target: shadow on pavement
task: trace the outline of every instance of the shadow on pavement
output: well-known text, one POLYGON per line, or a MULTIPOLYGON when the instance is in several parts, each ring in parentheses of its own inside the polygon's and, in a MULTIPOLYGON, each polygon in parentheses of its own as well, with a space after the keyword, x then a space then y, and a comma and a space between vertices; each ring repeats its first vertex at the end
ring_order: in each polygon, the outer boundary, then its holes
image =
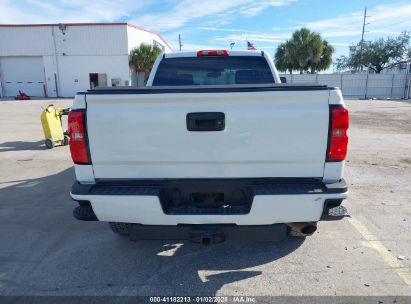
POLYGON ((17 151, 30 151, 45 150, 46 148, 44 143, 45 141, 43 140, 39 140, 41 141, 31 142, 17 141, 0 143, 0 152, 17 151))
POLYGON ((227 242, 206 247, 197 244, 163 241, 152 241, 132 242, 125 238, 112 234, 107 223, 77 221, 72 216, 72 211, 76 204, 69 197, 70 188, 75 178, 73 167, 56 174, 36 179, 28 180, 0 189, 0 286, 0 295, 172 295, 214 295, 223 285, 260 276, 262 272, 262 265, 278 260, 295 250, 302 244, 303 240, 292 238, 279 242, 227 242))

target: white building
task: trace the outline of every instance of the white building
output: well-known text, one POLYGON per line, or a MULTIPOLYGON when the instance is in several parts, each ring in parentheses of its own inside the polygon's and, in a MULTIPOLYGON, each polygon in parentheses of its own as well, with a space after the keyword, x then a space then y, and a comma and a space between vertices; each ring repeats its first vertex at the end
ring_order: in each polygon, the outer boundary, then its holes
POLYGON ((165 52, 170 52, 171 48, 161 36, 153 32, 128 23, 84 23, 82 24, 64 24, 0 25, 0 97, 16 96, 20 90, 31 96, 46 97, 72 97, 78 92, 98 86, 137 85, 138 81, 140 86, 143 80, 130 70, 129 63, 129 55, 131 50, 143 43, 158 45, 165 52))

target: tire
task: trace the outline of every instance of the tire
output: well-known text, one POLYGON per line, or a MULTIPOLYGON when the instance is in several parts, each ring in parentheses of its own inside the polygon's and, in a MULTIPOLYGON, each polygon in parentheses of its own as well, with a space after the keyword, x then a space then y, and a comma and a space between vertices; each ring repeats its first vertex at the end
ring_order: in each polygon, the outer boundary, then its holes
POLYGON ((45 141, 45 145, 47 149, 52 149, 54 146, 54 142, 49 139, 46 139, 45 141))
POLYGON ((125 223, 111 222, 109 224, 112 231, 116 234, 122 235, 123 236, 127 236, 130 234, 129 229, 129 224, 125 223))

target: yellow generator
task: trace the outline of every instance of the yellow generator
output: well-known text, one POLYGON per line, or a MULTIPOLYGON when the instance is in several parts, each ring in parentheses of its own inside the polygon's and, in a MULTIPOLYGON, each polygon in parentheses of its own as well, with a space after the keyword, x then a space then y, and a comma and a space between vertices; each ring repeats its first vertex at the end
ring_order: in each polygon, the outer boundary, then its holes
POLYGON ((48 149, 51 149, 56 146, 68 145, 69 141, 69 137, 67 133, 64 133, 62 125, 62 121, 61 119, 63 115, 67 115, 70 109, 64 109, 56 108, 50 103, 43 111, 41 115, 41 121, 44 133, 45 139, 45 144, 48 149))

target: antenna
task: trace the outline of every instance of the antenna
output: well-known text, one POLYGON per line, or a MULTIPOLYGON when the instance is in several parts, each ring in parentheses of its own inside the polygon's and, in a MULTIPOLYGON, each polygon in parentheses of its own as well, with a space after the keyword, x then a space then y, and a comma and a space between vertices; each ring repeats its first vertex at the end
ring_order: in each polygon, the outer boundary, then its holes
POLYGON ((183 44, 182 44, 181 40, 181 36, 179 33, 179 48, 180 52, 181 52, 183 44))

